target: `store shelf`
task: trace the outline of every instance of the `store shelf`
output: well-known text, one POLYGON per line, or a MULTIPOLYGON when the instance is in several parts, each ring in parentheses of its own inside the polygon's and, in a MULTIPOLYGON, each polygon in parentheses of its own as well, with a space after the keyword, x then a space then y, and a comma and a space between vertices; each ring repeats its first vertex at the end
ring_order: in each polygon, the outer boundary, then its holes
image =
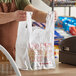
POLYGON ((61 1, 63 0, 58 0, 53 2, 53 0, 50 2, 50 7, 52 7, 52 6, 55 7, 69 7, 69 16, 71 16, 71 7, 76 6, 76 0, 65 0, 61 1), (53 5, 54 5, 55 6, 53 6, 53 5))
MULTIPOLYGON (((55 7, 65 7, 72 6, 76 6, 76 1, 55 1, 54 4, 55 7)), ((51 1, 50 6, 52 6, 52 2, 51 1)))

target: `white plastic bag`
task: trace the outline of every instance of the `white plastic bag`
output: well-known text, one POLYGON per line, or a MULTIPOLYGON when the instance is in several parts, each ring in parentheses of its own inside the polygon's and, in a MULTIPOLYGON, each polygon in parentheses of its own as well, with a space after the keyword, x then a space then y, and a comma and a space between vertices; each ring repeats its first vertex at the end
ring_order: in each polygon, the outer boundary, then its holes
POLYGON ((54 54, 54 15, 53 11, 50 15, 49 13, 46 20, 46 29, 42 29, 36 28, 34 31, 32 28, 32 21, 31 16, 32 16, 30 12, 27 12, 27 23, 28 29, 27 27, 28 32, 28 36, 27 47, 26 52, 25 56, 26 54, 25 58, 26 56, 25 63, 26 67, 27 65, 27 69, 29 69, 33 70, 34 68, 34 70, 43 69, 47 69, 54 68, 55 67, 54 54))
POLYGON ((17 36, 16 45, 16 62, 18 66, 18 68, 23 69, 21 70, 25 70, 25 69, 24 65, 25 67, 24 62, 24 57, 23 56, 25 52, 26 47, 27 35, 26 21, 22 21, 20 22, 19 23, 18 32, 17 36))
POLYGON ((26 51, 22 50, 20 52, 22 51, 23 53, 24 54, 20 54, 18 50, 16 50, 16 61, 20 69, 29 70, 35 70, 44 69, 48 69, 55 68, 54 52, 54 12, 51 13, 47 15, 46 22, 46 29, 42 29, 38 28, 33 29, 32 25, 32 21, 31 16, 32 18, 32 14, 31 12, 27 12, 26 17, 27 15, 27 29, 26 34, 27 32, 26 41, 25 50, 26 51))

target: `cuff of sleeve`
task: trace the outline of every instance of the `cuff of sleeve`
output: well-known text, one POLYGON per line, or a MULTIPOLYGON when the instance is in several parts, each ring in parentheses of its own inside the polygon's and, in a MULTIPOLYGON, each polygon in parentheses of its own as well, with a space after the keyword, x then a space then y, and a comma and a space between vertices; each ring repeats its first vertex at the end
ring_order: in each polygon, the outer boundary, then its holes
POLYGON ((20 9, 23 10, 24 10, 25 7, 31 3, 27 0, 25 0, 21 2, 20 5, 20 9))

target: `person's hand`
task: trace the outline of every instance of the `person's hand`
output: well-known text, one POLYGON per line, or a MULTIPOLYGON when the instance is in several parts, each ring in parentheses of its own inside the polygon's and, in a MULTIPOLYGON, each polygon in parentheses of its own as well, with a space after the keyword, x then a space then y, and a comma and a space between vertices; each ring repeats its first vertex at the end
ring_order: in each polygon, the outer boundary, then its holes
POLYGON ((21 10, 18 10, 14 12, 14 17, 16 21, 25 21, 26 19, 26 12, 21 10))

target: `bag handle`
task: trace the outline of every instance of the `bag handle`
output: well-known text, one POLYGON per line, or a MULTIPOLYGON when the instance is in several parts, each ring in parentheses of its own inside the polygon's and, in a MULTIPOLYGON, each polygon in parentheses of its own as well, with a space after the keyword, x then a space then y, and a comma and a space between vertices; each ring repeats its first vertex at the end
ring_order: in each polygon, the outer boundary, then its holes
POLYGON ((54 29, 54 12, 50 12, 52 13, 48 13, 46 19, 46 29, 44 30, 49 31, 53 29, 54 29))
POLYGON ((30 12, 27 11, 26 13, 27 25, 28 35, 30 36, 32 32, 32 14, 34 13, 30 12))
MULTIPOLYGON (((26 20, 27 28, 27 39, 28 37, 27 41, 27 45, 26 48, 27 46, 26 51, 26 55, 28 55, 28 50, 29 45, 30 41, 30 37, 32 32, 32 12, 28 12, 27 10, 26 15, 27 22, 26 20)), ((27 56, 27 63, 24 64, 27 64, 27 69, 31 69, 32 70, 30 62, 30 60, 29 56, 27 56)), ((26 61, 25 60, 25 62, 26 62, 26 61)))
MULTIPOLYGON (((52 10, 52 12, 47 14, 46 21, 46 26, 45 30, 51 29, 49 28, 53 26, 51 26, 53 22, 54 22, 54 12, 52 10), (51 25, 50 24, 51 22, 51 25)), ((29 33, 32 33, 32 14, 34 13, 30 12, 27 11, 26 13, 27 23, 27 28, 29 33)))

